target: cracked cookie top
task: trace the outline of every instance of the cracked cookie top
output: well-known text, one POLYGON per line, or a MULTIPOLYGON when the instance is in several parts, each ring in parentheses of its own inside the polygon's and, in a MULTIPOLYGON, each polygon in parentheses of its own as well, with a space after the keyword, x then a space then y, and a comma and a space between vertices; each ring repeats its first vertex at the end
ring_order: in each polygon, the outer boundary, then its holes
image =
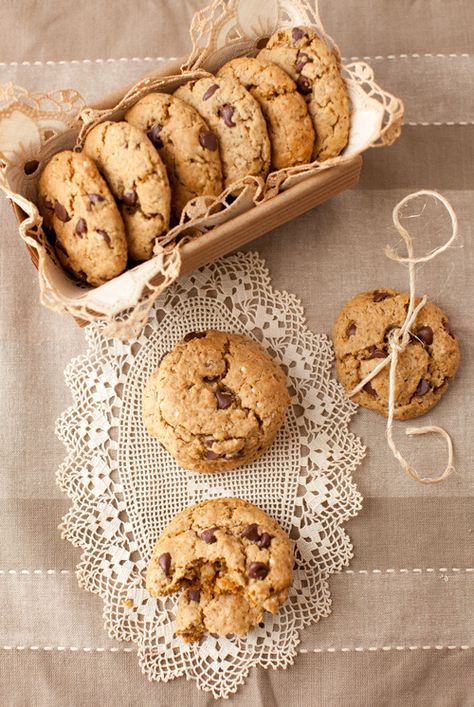
POLYGON ((202 195, 217 196, 222 190, 222 170, 217 138, 200 114, 189 104, 174 96, 164 93, 153 92, 145 96, 126 112, 125 119, 146 133, 157 150, 166 166, 171 186, 172 209, 177 220, 188 201, 202 195))
POLYGON ((316 133, 316 139, 313 151, 313 160, 321 161, 339 155, 348 142, 350 123, 350 105, 346 86, 340 72, 338 61, 328 46, 322 41, 314 30, 306 27, 296 27, 278 31, 271 36, 265 48, 260 51, 257 58, 263 61, 275 63, 290 75, 295 82, 300 93, 306 100, 316 133))
MULTIPOLYGON (((460 355, 458 342, 443 311, 430 301, 420 311, 411 330, 411 341, 398 358, 395 383, 395 419, 404 420, 422 415, 433 407, 447 390, 450 379, 455 375, 459 365, 460 355)), ((389 289, 380 289, 358 294, 347 302, 336 319, 333 329, 333 337, 338 377, 348 393, 389 353, 388 336, 391 330, 402 326, 408 310, 409 294, 389 289)), ((389 375, 389 364, 352 398, 359 404, 386 416, 388 411, 389 375)))
POLYGON ((95 161, 118 202, 125 225, 130 259, 138 261, 146 260, 152 257, 155 240, 166 233, 169 227, 171 194, 166 169, 157 151, 144 132, 124 121, 119 122, 105 121, 94 127, 88 134, 84 143, 84 152, 95 161))
POLYGON ((212 77, 191 81, 179 87, 174 95, 193 106, 204 118, 218 139, 224 179, 224 186, 227 187, 249 175, 266 178, 270 165, 270 143, 265 122, 259 104, 237 79, 228 77, 212 77))
POLYGON ((285 71, 275 64, 263 62, 255 58, 239 57, 225 64, 218 72, 218 76, 228 76, 239 80, 259 103, 266 121, 270 139, 272 156, 271 163, 272 169, 277 170, 310 162, 315 139, 313 127, 304 98, 299 94, 295 83, 285 71))
POLYGON ((210 330, 206 332, 191 332, 169 353, 164 357, 158 369, 152 374, 145 387, 143 398, 143 417, 146 428, 151 435, 157 437, 183 468, 196 471, 209 472, 228 470, 249 463, 261 454, 269 447, 282 423, 289 400, 285 374, 280 367, 259 344, 241 335, 210 330))
POLYGON ((178 607, 176 631, 187 642, 197 640, 206 632, 222 635, 235 634, 242 635, 262 620, 264 610, 275 613, 287 598, 292 581, 293 556, 289 539, 275 520, 253 504, 234 498, 221 498, 200 503, 181 512, 166 527, 155 546, 147 571, 146 588, 154 596, 165 595, 183 590, 178 607))

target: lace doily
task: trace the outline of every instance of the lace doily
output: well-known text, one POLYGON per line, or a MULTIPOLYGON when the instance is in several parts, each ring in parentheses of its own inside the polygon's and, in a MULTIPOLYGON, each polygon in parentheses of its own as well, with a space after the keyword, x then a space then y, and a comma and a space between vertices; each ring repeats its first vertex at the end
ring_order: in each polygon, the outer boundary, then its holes
POLYGON ((227 257, 172 285, 158 300, 140 337, 129 344, 104 337, 100 323, 86 328, 88 352, 71 362, 64 373, 75 403, 58 420, 57 433, 69 452, 58 472, 58 483, 74 503, 62 523, 63 536, 84 551, 76 573, 81 586, 103 597, 106 628, 114 639, 136 642, 142 671, 151 679, 165 681, 180 676, 194 679, 200 688, 222 698, 237 690, 253 665, 284 668, 293 662, 301 628, 331 613, 328 577, 349 563, 353 550, 342 524, 361 508, 361 497, 350 475, 364 456, 364 447, 347 426, 357 406, 347 399, 338 383, 331 377, 332 351, 328 337, 311 333, 306 327, 302 307, 294 295, 273 290, 265 264, 255 252, 227 257), (212 476, 181 470, 169 455, 145 431, 141 415, 141 395, 146 380, 165 352, 189 331, 213 328, 242 332, 259 341, 280 361, 288 373, 292 402, 283 428, 270 450, 257 462, 237 470, 212 476), (205 498, 235 495, 257 504, 277 519, 293 540, 296 560, 294 585, 287 602, 276 615, 266 614, 264 623, 244 638, 206 637, 201 643, 187 645, 173 635, 177 596, 153 599, 144 588, 144 573, 154 544, 164 526, 180 510, 205 498))

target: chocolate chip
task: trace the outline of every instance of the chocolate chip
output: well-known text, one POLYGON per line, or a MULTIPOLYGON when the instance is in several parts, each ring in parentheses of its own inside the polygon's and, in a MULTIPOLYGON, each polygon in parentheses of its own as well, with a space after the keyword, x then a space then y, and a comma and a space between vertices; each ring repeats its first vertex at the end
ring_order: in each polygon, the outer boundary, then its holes
POLYGON ((54 208, 54 212, 57 218, 62 222, 66 222, 70 220, 70 217, 66 209, 61 203, 57 202, 56 203, 54 208))
POLYGON ((417 329, 414 333, 415 339, 419 340, 423 344, 428 346, 433 343, 433 332, 430 326, 424 326, 417 329))
POLYGON ((54 210, 54 206, 52 202, 50 201, 45 197, 43 200, 43 203, 45 208, 50 210, 54 210))
POLYGON ((258 530, 258 526, 256 523, 252 523, 245 528, 241 533, 241 537, 243 537, 251 541, 257 543, 260 539, 260 535, 258 530))
POLYGON ((445 331, 453 338, 455 338, 455 336, 452 330, 448 321, 444 319, 442 321, 442 325, 445 331))
POLYGON ((295 43, 299 41, 306 34, 299 28, 293 28, 292 33, 292 38, 295 43))
POLYGON ((236 109, 232 105, 228 104, 224 104, 223 106, 219 108, 218 113, 219 117, 221 117, 227 127, 235 127, 236 123, 231 119, 236 109))
POLYGON ((80 236, 81 236, 85 233, 87 233, 88 229, 86 220, 84 218, 80 218, 77 223, 75 229, 75 233, 80 236))
POLYGON ((267 566, 263 563, 259 562, 251 562, 248 568, 248 576, 252 579, 256 579, 261 580, 265 579, 268 574, 269 570, 267 566))
POLYGON ((111 246, 111 240, 109 235, 107 231, 100 229, 96 229, 97 233, 102 237, 109 246, 111 246))
POLYGON ((392 296, 388 293, 376 290, 373 294, 373 302, 379 302, 384 300, 392 296))
POLYGON ((369 359, 386 358, 388 354, 385 351, 381 350, 374 350, 371 354, 369 358, 369 359))
POLYGON ((24 165, 24 171, 26 175, 30 175, 34 173, 37 169, 40 163, 36 160, 32 160, 27 162, 24 165))
POLYGON ((355 323, 351 323, 347 328, 346 331, 346 335, 349 337, 353 336, 356 333, 357 327, 355 323))
POLYGON ((430 385, 427 380, 423 379, 421 379, 416 390, 415 394, 421 396, 427 393, 430 389, 430 385))
POLYGON ((216 542, 217 542, 217 540, 215 536, 215 532, 219 529, 217 527, 213 527, 205 530, 201 533, 201 539, 207 544, 212 544, 216 542))
POLYGON ((265 48, 268 43, 269 39, 269 37, 262 37, 257 41, 256 46, 257 49, 261 49, 265 48))
POLYGON ((207 332, 191 332, 185 335, 183 340, 184 342, 188 342, 195 338, 200 339, 198 338, 203 338, 205 337, 207 332))
POLYGON ((263 549, 267 549, 270 545, 273 538, 269 533, 264 532, 261 536, 259 544, 259 547, 263 549))
POLYGON ((202 100, 206 101, 207 100, 212 97, 217 90, 218 90, 219 86, 218 84, 212 84, 206 91, 203 95, 202 100))
POLYGON ((297 73, 301 73, 302 70, 304 66, 308 63, 313 62, 313 60, 307 53, 299 51, 297 55, 296 63, 295 65, 295 69, 297 73))
POLYGON ((306 95, 310 94, 312 90, 311 83, 308 78, 302 75, 300 75, 297 80, 296 83, 299 91, 302 95, 306 95))
POLYGON ((205 439, 205 443, 207 447, 212 448, 213 445, 215 441, 213 437, 212 437, 205 439))
POLYGON ((189 601, 192 601, 198 603, 200 602, 200 599, 201 593, 199 589, 190 589, 187 594, 189 601))
POLYGON ((95 205, 96 203, 101 202, 105 200, 105 197, 99 194, 91 193, 86 196, 88 196, 89 204, 87 208, 88 211, 92 210, 91 209, 91 205, 95 205))
POLYGON ((202 147, 207 149, 211 151, 217 151, 217 140, 215 134, 210 130, 208 131, 201 131, 199 135, 199 141, 202 147))
POLYGON ((158 558, 158 562, 164 573, 168 577, 169 573, 171 565, 171 557, 170 553, 164 553, 158 558))
POLYGON ((227 409, 233 403, 234 399, 233 395, 228 392, 218 390, 215 394, 218 409, 227 409))
POLYGON ((363 386, 363 390, 373 397, 377 397, 377 393, 375 390, 372 386, 370 381, 363 386))
POLYGON ((163 126, 157 123, 158 124, 154 124, 148 134, 151 141, 156 148, 163 148, 163 142, 160 136, 160 132, 163 126))
POLYGON ((211 449, 204 451, 203 457, 204 459, 209 460, 215 460, 220 459, 222 455, 213 451, 211 449))
POLYGON ((136 191, 132 190, 130 190, 123 193, 122 200, 126 205, 131 206, 135 206, 137 203, 137 199, 138 199, 136 191))

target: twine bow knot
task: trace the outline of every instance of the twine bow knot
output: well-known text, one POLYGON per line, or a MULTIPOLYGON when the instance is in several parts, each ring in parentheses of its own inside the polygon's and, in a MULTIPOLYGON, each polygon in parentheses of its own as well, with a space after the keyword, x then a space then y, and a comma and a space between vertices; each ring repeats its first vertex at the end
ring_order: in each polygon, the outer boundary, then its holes
POLYGON ((407 257, 400 257, 391 246, 386 246, 385 255, 396 262, 408 264, 410 293, 409 304, 405 320, 400 328, 396 328, 390 331, 388 337, 389 353, 387 357, 381 360, 369 374, 348 394, 350 398, 361 390, 382 370, 389 364, 389 389, 388 412, 386 428, 386 436, 389 447, 405 473, 413 479, 424 484, 431 484, 441 482, 454 471, 452 441, 449 435, 443 428, 436 426, 429 426, 406 429, 406 435, 411 436, 433 433, 438 434, 444 438, 447 444, 448 458, 447 465, 440 476, 433 478, 420 477, 416 470, 405 460, 394 442, 392 432, 395 407, 395 380, 398 358, 410 342, 411 338, 416 335, 411 332, 411 328, 421 310, 427 302, 427 295, 423 296, 419 303, 415 307, 415 265, 419 263, 428 262, 447 249, 458 236, 458 226, 456 214, 448 201, 439 193, 429 190, 421 190, 406 197, 395 206, 392 215, 394 225, 404 241, 407 249, 407 257), (441 202, 446 209, 451 219, 452 231, 451 236, 445 243, 424 256, 415 258, 412 239, 407 230, 401 225, 399 215, 401 208, 411 200, 423 195, 432 197, 441 202))
POLYGON ((403 328, 395 328, 389 332, 388 339, 389 348, 392 350, 395 349, 398 353, 402 353, 410 341, 410 334, 408 330, 403 331, 403 328))

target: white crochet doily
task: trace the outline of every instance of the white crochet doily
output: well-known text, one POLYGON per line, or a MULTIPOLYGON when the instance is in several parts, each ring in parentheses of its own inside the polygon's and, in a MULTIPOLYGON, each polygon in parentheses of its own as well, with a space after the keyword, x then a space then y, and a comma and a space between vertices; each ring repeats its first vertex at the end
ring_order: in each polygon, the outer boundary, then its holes
POLYGON ((361 499, 351 475, 364 456, 364 446, 347 428, 356 406, 345 397, 339 384, 331 377, 332 351, 328 337, 307 330, 301 305, 294 295, 273 290, 265 265, 256 253, 234 255, 216 262, 171 286, 155 304, 150 320, 138 339, 128 343, 104 338, 99 324, 86 328, 88 352, 69 363, 64 376, 75 401, 57 422, 57 433, 69 452, 58 472, 58 482, 74 503, 62 524, 63 536, 84 551, 76 573, 81 586, 103 597, 106 628, 113 638, 137 643, 140 665, 150 679, 165 681, 182 675, 194 679, 199 687, 223 698, 236 690, 253 666, 284 668, 293 662, 303 627, 331 613, 328 576, 348 564, 353 550, 342 524, 360 510, 361 499), (292 402, 283 429, 269 451, 257 462, 237 470, 210 476, 181 470, 159 444, 146 433, 141 416, 141 398, 144 384, 164 353, 172 348, 187 332, 212 328, 244 333, 261 342, 288 372, 292 402), (163 528, 178 511, 205 498, 237 496, 255 503, 277 519, 293 540, 296 559, 294 584, 289 599, 276 615, 266 614, 264 623, 244 638, 207 637, 198 644, 185 644, 174 636, 174 614, 177 597, 153 599, 144 588, 144 573, 154 544, 163 528))

